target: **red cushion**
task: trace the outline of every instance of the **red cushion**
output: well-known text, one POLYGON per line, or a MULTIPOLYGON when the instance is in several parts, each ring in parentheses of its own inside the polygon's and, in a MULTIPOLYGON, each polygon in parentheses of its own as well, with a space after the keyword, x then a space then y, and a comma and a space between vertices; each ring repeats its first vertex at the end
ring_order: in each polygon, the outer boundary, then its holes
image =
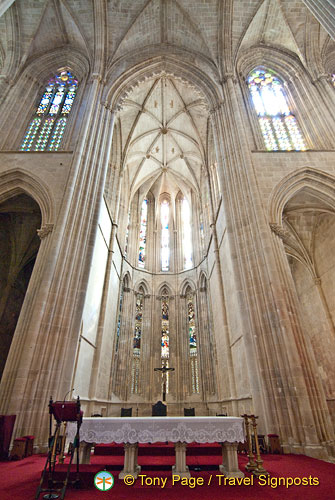
POLYGON ((24 439, 29 440, 34 440, 35 438, 35 436, 29 435, 25 436, 23 436, 24 439))
POLYGON ((15 437, 14 442, 16 441, 20 441, 18 442, 24 441, 25 443, 26 439, 22 437, 20 438, 16 438, 15 437))
POLYGON ((280 437, 276 434, 268 434, 268 437, 280 437))

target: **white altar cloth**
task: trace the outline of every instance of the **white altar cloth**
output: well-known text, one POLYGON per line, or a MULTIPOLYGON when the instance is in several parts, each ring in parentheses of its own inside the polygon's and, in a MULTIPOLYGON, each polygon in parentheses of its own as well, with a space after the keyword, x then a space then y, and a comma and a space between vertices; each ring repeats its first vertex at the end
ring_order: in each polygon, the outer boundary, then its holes
MULTIPOLYGON (((245 441, 244 420, 238 417, 222 417, 202 416, 182 417, 109 417, 105 418, 93 417, 84 418, 80 431, 80 440, 89 443, 128 443, 132 444, 139 443, 171 442, 198 443, 235 443, 245 441)), ((75 436, 77 427, 76 423, 68 423, 67 437, 72 442, 75 436)))

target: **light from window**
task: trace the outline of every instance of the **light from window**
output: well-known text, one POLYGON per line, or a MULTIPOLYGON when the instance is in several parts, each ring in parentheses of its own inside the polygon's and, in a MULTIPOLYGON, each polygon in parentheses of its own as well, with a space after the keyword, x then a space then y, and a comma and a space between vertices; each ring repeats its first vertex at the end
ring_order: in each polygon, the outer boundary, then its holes
POLYGON ((76 94, 78 83, 72 74, 68 71, 63 71, 49 80, 34 117, 28 127, 21 146, 21 151, 58 151, 67 122, 67 118, 71 110, 76 94))
POLYGON ((167 296, 163 296, 161 304, 162 313, 161 322, 161 358, 165 359, 169 359, 169 299, 167 296))
POLYGON ((169 202, 165 199, 161 204, 161 257, 162 271, 168 271, 169 269, 170 248, 169 247, 169 202))
POLYGON ((335 88, 335 74, 333 74, 332 77, 332 82, 335 88))
POLYGON ((254 105, 259 118, 260 125, 267 150, 275 151, 280 150, 287 151, 294 150, 301 151, 306 150, 306 148, 296 120, 292 114, 288 106, 284 90, 281 81, 270 72, 263 69, 257 69, 248 77, 248 83, 254 105))
POLYGON ((148 200, 144 199, 142 204, 141 211, 140 232, 139 254, 139 267, 144 268, 145 264, 145 256, 146 244, 147 222, 147 210, 148 200))
POLYGON ((190 356, 191 368, 192 390, 193 393, 199 393, 198 363, 197 356, 197 341, 195 319, 195 313, 194 308, 193 297, 191 293, 189 293, 186 298, 187 302, 188 320, 188 330, 189 342, 190 356))
POLYGON ((118 351, 119 341, 121 325, 122 307, 123 300, 124 286, 122 286, 120 296, 119 307, 119 311, 117 327, 116 346, 115 350, 118 351))
POLYGON ((128 250, 128 248, 129 233, 130 225, 130 210, 128 213, 128 217, 126 230, 125 243, 125 249, 124 251, 126 257, 128 250))
MULTIPOLYGON (((169 296, 162 296, 161 305, 161 368, 169 368, 169 305, 169 296)), ((169 392, 169 372, 167 371, 166 373, 162 372, 162 377, 161 382, 162 388, 162 392, 168 394, 169 392)))
POLYGON ((184 264, 184 269, 189 269, 193 266, 192 251, 192 237, 191 222, 191 218, 190 207, 188 201, 184 198, 182 201, 182 206, 181 215, 183 230, 183 242, 184 264))

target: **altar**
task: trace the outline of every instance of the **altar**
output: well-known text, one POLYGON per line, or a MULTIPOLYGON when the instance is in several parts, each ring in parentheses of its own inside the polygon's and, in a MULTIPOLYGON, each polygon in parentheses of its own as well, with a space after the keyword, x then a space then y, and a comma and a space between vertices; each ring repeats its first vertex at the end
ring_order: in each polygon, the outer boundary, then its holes
MULTIPOLYGON (((175 443, 175 464, 172 472, 182 477, 191 477, 186 462, 186 451, 188 443, 220 443, 222 447, 222 463, 219 470, 228 477, 241 477, 245 475, 238 469, 237 452, 237 444, 245 440, 244 419, 237 417, 204 417, 132 417, 84 418, 80 430, 81 452, 81 463, 89 463, 91 448, 94 444, 106 443, 123 443, 125 451, 124 462, 124 467, 119 476, 122 480, 127 474, 137 477, 141 469, 137 462, 138 450, 138 443, 147 443, 170 442, 175 443)), ((76 425, 69 423, 67 434, 68 441, 73 442, 76 431, 76 425)))

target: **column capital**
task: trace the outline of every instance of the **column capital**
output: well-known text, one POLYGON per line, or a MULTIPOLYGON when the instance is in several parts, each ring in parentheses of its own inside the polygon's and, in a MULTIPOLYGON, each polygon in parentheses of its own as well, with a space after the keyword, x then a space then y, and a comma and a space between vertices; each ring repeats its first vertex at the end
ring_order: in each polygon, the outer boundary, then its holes
POLYGON ((288 232, 285 230, 283 226, 276 223, 271 223, 269 224, 272 231, 273 232, 283 240, 284 238, 288 236, 288 232))
POLYGON ((46 223, 46 224, 41 226, 41 228, 37 230, 37 233, 39 237, 41 240, 44 238, 53 231, 54 225, 53 223, 46 223))

